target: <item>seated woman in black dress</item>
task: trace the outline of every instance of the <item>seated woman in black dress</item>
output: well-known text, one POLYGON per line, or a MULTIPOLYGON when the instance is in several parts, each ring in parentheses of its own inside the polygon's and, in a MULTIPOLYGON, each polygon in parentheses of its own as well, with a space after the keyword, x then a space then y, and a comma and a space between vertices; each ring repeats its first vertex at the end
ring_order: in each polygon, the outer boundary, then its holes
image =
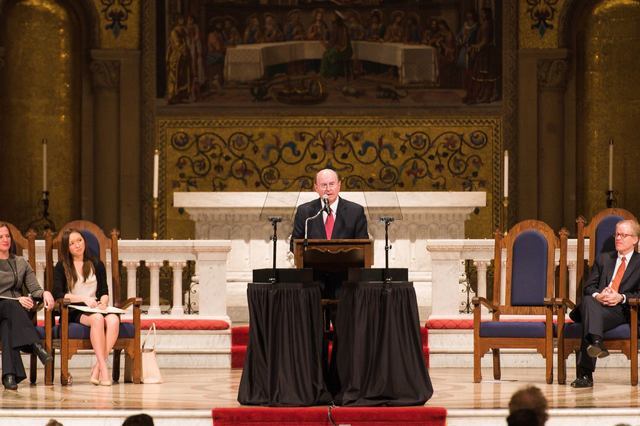
MULTIPOLYGON (((56 299, 63 298, 69 299, 72 304, 107 310, 109 299, 105 266, 100 260, 92 259, 85 249, 85 241, 81 233, 74 229, 67 229, 62 235, 59 253, 59 260, 54 269, 54 285, 53 292, 56 299)), ((96 385, 110 386, 112 382, 108 369, 107 358, 118 337, 119 329, 119 316, 115 314, 99 313, 87 313, 71 308, 69 312, 69 321, 79 323, 90 327, 90 338, 97 362, 91 371, 90 382, 96 385)))
POLYGON ((15 255, 15 247, 12 243, 12 237, 8 224, 0 222, 0 339, 2 343, 2 381, 5 388, 11 390, 16 390, 19 382, 25 379, 26 375, 20 354, 21 350, 36 354, 43 364, 49 362, 53 359, 42 346, 38 335, 32 322, 27 313, 34 305, 34 298, 43 298, 46 309, 53 309, 54 300, 50 292, 43 290, 38 283, 33 270, 29 264, 24 258, 15 255), (27 287, 30 296, 22 296, 22 287, 27 287))

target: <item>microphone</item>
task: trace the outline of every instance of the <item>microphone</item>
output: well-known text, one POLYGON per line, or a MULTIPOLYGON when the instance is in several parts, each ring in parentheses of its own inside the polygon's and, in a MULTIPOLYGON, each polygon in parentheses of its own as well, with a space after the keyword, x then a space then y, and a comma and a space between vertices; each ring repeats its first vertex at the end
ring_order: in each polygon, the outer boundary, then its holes
POLYGON ((309 221, 314 219, 321 215, 323 211, 327 211, 328 215, 330 212, 330 208, 328 202, 328 197, 326 194, 322 196, 322 202, 323 206, 321 208, 315 215, 308 217, 305 221, 304 239, 303 246, 305 250, 308 245, 308 225, 309 221))
POLYGON ((323 207, 322 211, 324 211, 328 214, 331 214, 331 211, 329 202, 328 195, 324 194, 322 197, 322 201, 323 207))

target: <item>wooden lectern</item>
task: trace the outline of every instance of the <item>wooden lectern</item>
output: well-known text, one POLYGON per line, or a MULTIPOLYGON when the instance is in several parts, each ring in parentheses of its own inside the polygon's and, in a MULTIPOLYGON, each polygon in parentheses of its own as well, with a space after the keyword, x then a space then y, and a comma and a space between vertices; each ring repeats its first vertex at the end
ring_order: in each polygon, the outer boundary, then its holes
POLYGON ((368 239, 336 239, 332 240, 320 239, 311 239, 307 240, 306 249, 303 239, 294 239, 294 260, 296 268, 311 268, 326 271, 345 271, 352 267, 357 268, 370 268, 373 262, 373 241, 368 239))

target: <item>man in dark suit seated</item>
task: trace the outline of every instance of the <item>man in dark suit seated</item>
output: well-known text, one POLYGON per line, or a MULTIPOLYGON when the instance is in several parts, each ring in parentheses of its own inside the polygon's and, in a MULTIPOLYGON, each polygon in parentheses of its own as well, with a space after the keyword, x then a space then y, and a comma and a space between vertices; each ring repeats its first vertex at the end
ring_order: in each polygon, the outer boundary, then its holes
MULTIPOLYGON (((316 174, 314 189, 319 198, 301 205, 296 210, 292 240, 305 238, 305 219, 315 216, 323 207, 323 197, 327 199, 331 212, 330 216, 326 210, 315 219, 309 220, 307 227, 307 239, 368 239, 367 222, 363 207, 358 204, 339 197, 341 185, 338 175, 333 169, 323 169, 316 174)), ((326 274, 320 278, 324 283, 323 298, 336 299, 336 291, 342 280, 347 278, 342 274, 326 274)))
POLYGON ((603 343, 603 337, 605 332, 629 321, 629 310, 628 299, 640 296, 640 255, 635 250, 640 232, 640 227, 635 220, 624 220, 616 223, 615 240, 616 252, 609 252, 601 253, 597 258, 583 287, 583 298, 581 303, 570 315, 572 320, 582 322, 583 326, 583 334, 580 351, 577 358, 577 377, 570 385, 575 388, 593 387, 593 374, 597 358, 603 358, 609 355, 603 343))

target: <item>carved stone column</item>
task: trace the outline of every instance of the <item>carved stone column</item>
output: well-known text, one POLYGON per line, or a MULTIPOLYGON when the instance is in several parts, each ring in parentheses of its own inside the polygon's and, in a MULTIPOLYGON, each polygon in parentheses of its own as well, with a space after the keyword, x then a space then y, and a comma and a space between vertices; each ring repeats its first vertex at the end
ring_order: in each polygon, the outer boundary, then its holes
POLYGON ((538 217, 549 224, 554 229, 560 229, 564 224, 565 190, 564 161, 565 157, 564 148, 565 137, 564 110, 564 93, 566 86, 568 64, 565 58, 549 58, 539 60, 537 66, 538 96, 538 173, 539 179, 538 192, 539 196, 538 217))
POLYGON ((171 309, 171 315, 178 316, 184 315, 184 310, 182 300, 182 275, 186 262, 169 262, 173 269, 173 305, 171 309))
POLYGON ((146 262, 146 266, 150 269, 150 303, 148 311, 148 316, 161 316, 161 308, 159 303, 160 281, 160 267, 162 266, 162 262, 146 262))
POLYGON ((94 92, 94 176, 94 221, 104 229, 119 228, 118 214, 119 206, 119 153, 118 149, 120 137, 119 132, 119 103, 120 65, 118 61, 104 58, 96 51, 92 51, 92 60, 90 67, 94 92))

